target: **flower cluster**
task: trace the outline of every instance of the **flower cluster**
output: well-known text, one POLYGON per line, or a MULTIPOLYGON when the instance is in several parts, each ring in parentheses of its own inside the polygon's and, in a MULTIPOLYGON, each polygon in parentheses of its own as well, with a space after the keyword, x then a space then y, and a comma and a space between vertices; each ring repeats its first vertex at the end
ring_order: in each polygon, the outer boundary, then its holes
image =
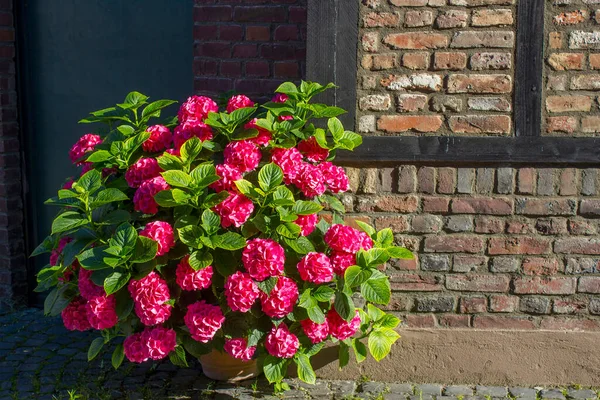
MULTIPOLYGON (((70 150, 69 157, 83 171, 80 177, 66 181, 56 197, 48 202, 62 207, 51 234, 39 248, 50 254, 50 265, 38 274, 40 292, 56 287, 50 295, 62 301, 47 302, 48 314, 61 315, 66 329, 75 331, 102 330, 104 344, 124 336, 123 346, 116 346, 112 361, 118 365, 123 358, 135 363, 170 358, 175 364, 186 365, 185 354, 198 355, 215 348, 244 363, 259 359, 268 380, 279 384, 289 363, 296 362, 310 380, 308 355, 315 354, 326 340, 345 341, 346 350, 363 351, 357 340, 388 340, 373 348, 390 349, 398 319, 375 307, 386 302, 392 293, 380 265, 395 257, 405 256, 404 249, 394 246, 391 228, 379 232, 357 220, 360 230, 343 224, 344 205, 334 196, 349 190, 349 180, 343 168, 331 163, 338 150, 351 150, 361 142, 360 136, 343 129, 338 108, 309 102, 327 87, 304 81, 300 86, 284 83, 269 103, 261 105, 244 95, 234 95, 221 106, 206 96, 191 96, 180 106, 176 121, 153 123, 159 111, 174 102, 164 100, 149 104, 147 97, 134 91, 110 113, 93 113, 94 119, 111 124, 111 133, 102 137, 94 133, 85 134, 70 150), (364 309, 354 307, 354 298, 359 291, 366 301, 364 309), (320 118, 329 118, 326 124, 314 122, 320 118)), ((371 353, 378 361, 388 352, 371 353)))

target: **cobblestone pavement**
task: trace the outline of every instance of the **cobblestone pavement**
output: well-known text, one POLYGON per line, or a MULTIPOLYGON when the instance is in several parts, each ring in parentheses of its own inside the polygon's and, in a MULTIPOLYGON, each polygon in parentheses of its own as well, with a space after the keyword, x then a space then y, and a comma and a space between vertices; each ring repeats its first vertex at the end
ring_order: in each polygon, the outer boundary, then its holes
MULTIPOLYGON (((125 363, 117 372, 111 367, 109 351, 104 353, 91 363, 87 363, 87 348, 97 333, 88 332, 84 333, 67 332, 62 325, 60 318, 45 318, 38 309, 28 309, 0 317, 0 399, 82 399, 213 399, 217 400, 238 399, 276 399, 271 390, 262 379, 238 385, 232 385, 214 382, 202 375, 200 366, 193 360, 189 369, 176 367, 167 362, 156 364, 147 363, 140 365, 125 363)), ((319 381, 314 387, 295 380, 288 381, 292 389, 283 396, 287 399, 344 399, 411 400, 491 400, 510 399, 537 400, 600 399, 598 391, 573 387, 569 388, 517 388, 474 386, 451 386, 436 384, 383 383, 366 381, 357 377, 357 381, 319 381)))

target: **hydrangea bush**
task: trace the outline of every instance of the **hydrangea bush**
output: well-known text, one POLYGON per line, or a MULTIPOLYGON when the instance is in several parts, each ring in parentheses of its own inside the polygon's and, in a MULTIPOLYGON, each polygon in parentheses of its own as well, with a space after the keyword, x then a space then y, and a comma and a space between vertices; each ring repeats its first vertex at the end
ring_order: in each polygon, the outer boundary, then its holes
POLYGON ((400 320, 376 307, 390 302, 390 281, 379 269, 391 258, 412 258, 411 252, 395 245, 391 229, 377 230, 357 220, 359 230, 344 224, 344 205, 335 195, 347 191, 350 185, 343 169, 331 163, 337 150, 352 150, 361 143, 361 136, 345 130, 337 117, 345 110, 309 101, 332 85, 303 82, 300 86, 284 82, 272 100, 259 106, 243 95, 232 96, 222 107, 208 97, 193 96, 181 105, 177 117, 155 124, 163 109, 176 102, 168 100, 148 102, 148 97, 134 91, 120 105, 94 112, 81 123, 104 123, 103 134, 87 133, 72 147, 69 156, 82 170, 80 178, 70 180, 46 203, 60 208, 48 236, 33 254, 50 253, 50 264, 39 272, 37 292, 51 290, 45 302, 46 315, 61 315, 66 329, 82 331, 95 328, 101 335, 92 342, 87 355, 91 361, 105 346, 113 345, 112 364, 117 369, 125 358, 135 363, 168 358, 175 364, 187 366, 186 354, 198 357, 216 349, 246 362, 257 359, 267 379, 279 390, 286 388, 282 381, 290 363, 295 361, 300 379, 313 384, 316 378, 309 359, 322 349, 327 338, 339 345, 339 366, 347 365, 351 350, 360 363, 370 354, 378 361, 385 357, 399 336, 394 330, 400 320))

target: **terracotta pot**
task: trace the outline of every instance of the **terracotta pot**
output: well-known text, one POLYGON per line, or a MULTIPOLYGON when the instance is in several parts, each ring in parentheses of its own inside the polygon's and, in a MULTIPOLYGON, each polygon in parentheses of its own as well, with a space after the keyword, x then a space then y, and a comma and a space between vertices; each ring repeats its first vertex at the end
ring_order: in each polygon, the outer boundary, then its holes
POLYGON ((253 378, 259 375, 256 360, 253 360, 246 362, 234 358, 226 353, 213 350, 211 353, 204 355, 199 358, 200 363, 201 363, 204 375, 214 380, 232 382, 236 382, 253 378))

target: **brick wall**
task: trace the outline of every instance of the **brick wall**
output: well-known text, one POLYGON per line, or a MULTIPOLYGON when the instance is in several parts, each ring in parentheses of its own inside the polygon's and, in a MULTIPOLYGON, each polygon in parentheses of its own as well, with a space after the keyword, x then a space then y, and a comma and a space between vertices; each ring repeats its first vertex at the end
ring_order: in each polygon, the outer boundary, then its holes
POLYGON ((597 27, 600 22, 600 4, 594 1, 558 0, 546 3, 546 22, 549 31, 546 36, 546 92, 545 109, 547 118, 545 133, 553 134, 592 135, 600 133, 600 113, 597 92, 600 88, 600 56, 600 32, 597 27))
POLYGON ((409 327, 466 327, 498 329, 567 329, 600 330, 600 186, 598 169, 470 168, 436 167, 406 165, 397 168, 381 169, 348 169, 354 192, 343 198, 351 218, 359 218, 372 223, 379 229, 390 227, 395 233, 396 241, 417 253, 417 260, 399 261, 387 266, 394 294, 389 309, 398 312, 409 327))
POLYGON ((513 132, 511 113, 513 82, 513 58, 515 38, 514 28, 516 8, 512 0, 363 0, 360 11, 359 54, 359 94, 358 114, 359 130, 363 133, 461 135, 509 135, 513 132))
POLYGON ((0 2, 0 313, 26 304, 27 296, 27 279, 24 240, 21 163, 17 114, 16 74, 15 69, 15 40, 14 17, 12 7, 13 1, 4 0, 0 2))
POLYGON ((306 0, 196 0, 194 12, 194 58, 195 92, 213 96, 226 91, 233 91, 246 94, 258 101, 258 96, 274 91, 282 81, 291 80, 296 81, 305 75, 306 43, 306 0))

